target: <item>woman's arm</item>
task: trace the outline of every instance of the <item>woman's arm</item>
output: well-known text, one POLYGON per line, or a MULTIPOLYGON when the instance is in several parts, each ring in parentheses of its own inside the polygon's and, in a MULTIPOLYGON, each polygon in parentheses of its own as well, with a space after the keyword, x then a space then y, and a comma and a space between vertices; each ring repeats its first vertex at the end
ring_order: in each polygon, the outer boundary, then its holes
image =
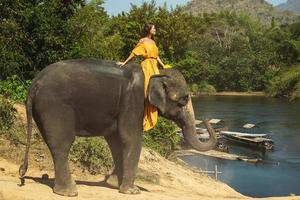
POLYGON ((117 66, 118 64, 120 68, 124 66, 125 64, 126 66, 126 63, 130 61, 134 56, 135 58, 135 56, 132 52, 127 59, 123 62, 117 62, 117 66))
POLYGON ((159 56, 157 58, 158 63, 162 66, 163 69, 164 67, 164 65, 159 56))

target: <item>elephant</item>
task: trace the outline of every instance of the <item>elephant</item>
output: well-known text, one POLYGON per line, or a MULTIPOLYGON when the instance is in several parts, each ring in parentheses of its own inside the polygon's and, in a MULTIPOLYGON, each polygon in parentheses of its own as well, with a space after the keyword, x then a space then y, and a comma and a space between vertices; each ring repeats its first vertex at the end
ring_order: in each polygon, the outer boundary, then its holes
MULTIPOLYGON (((29 152, 33 118, 42 136, 50 151, 54 163, 55 179, 53 190, 54 193, 65 196, 77 196, 78 194, 75 182, 72 178, 69 168, 68 161, 69 152, 76 136, 86 137, 103 136, 107 142, 111 152, 115 167, 109 178, 117 181, 119 192, 127 194, 140 194, 139 188, 133 184, 137 169, 142 146, 143 130, 143 115, 145 98, 144 89, 144 75, 139 64, 130 63, 121 69, 115 62, 95 59, 71 59, 57 62, 46 67, 36 76, 28 90, 26 102, 27 124, 27 144, 24 158, 19 170, 19 176, 23 180, 28 167, 28 152, 29 152)), ((159 74, 151 77, 148 89, 149 102, 158 109, 159 115, 173 121, 182 129, 184 138, 187 144, 199 151, 206 151, 216 146, 216 134, 211 132, 208 141, 201 141, 196 138, 195 119, 191 99, 186 82, 182 74, 177 69, 161 69, 159 74)))

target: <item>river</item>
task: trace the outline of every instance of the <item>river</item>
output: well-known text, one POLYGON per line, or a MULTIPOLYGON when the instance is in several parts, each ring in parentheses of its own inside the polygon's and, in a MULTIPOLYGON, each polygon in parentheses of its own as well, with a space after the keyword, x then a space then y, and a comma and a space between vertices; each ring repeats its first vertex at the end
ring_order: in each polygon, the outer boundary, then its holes
POLYGON ((214 170, 214 166, 218 165, 218 170, 223 173, 218 176, 219 180, 229 185, 242 194, 253 197, 286 196, 292 194, 300 195, 300 101, 290 102, 284 99, 277 99, 266 97, 208 96, 198 97, 193 99, 193 103, 196 119, 213 118, 223 119, 231 131, 241 131, 242 124, 249 123, 253 123, 259 126, 250 131, 256 133, 269 133, 274 141, 275 149, 264 153, 260 151, 239 146, 230 146, 230 152, 245 155, 262 158, 265 162, 258 164, 251 164, 239 161, 230 161, 195 155, 191 156, 183 156, 182 159, 190 165, 205 170, 214 170))

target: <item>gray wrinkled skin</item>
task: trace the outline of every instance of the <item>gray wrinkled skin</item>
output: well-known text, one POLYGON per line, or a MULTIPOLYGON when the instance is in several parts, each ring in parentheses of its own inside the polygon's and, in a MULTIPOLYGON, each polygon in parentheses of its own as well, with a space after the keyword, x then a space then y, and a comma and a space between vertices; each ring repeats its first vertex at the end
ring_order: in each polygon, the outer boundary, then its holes
MULTIPOLYGON (((55 172, 55 184, 53 190, 56 194, 67 196, 77 196, 76 182, 71 178, 68 162, 68 157, 71 146, 77 136, 87 137, 96 136, 104 136, 110 148, 115 166, 112 176, 107 177, 107 181, 118 187, 121 193, 130 194, 139 194, 141 190, 133 184, 136 173, 142 145, 144 98, 144 76, 139 65, 130 64, 121 69, 114 62, 91 59, 80 59, 63 61, 47 66, 35 79, 29 89, 26 105, 28 120, 28 135, 27 146, 24 161, 19 170, 20 178, 23 179, 28 166, 28 153, 30 145, 32 118, 34 119, 52 155, 55 172)), ((208 142, 200 142, 195 136, 194 114, 191 99, 188 93, 186 82, 181 74, 175 69, 160 70, 161 74, 152 77, 149 84, 149 101, 158 108, 159 114, 177 123, 183 130, 186 141, 197 150, 203 151, 211 149, 217 142, 213 134, 208 142)))

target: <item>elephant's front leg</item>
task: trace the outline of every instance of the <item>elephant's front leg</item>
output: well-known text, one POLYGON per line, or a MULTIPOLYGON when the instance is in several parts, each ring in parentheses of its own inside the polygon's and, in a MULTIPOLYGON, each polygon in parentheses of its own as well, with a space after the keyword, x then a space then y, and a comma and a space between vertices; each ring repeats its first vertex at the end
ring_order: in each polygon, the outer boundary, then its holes
POLYGON ((138 166, 138 162, 140 157, 142 142, 142 116, 137 119, 133 119, 137 117, 129 116, 120 121, 119 126, 119 131, 123 145, 122 149, 123 149, 122 155, 123 159, 122 174, 122 181, 119 190, 121 193, 130 194, 139 194, 140 192, 139 188, 134 185, 134 182, 138 166))

